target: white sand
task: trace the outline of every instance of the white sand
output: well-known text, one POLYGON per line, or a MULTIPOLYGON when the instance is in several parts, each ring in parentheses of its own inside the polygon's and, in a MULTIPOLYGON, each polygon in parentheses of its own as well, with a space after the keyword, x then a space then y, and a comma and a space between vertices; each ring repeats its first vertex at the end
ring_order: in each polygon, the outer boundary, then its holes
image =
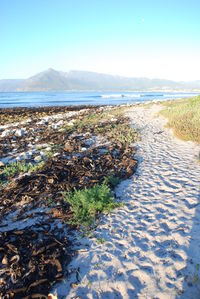
POLYGON ((111 215, 103 217, 98 228, 93 234, 106 240, 105 244, 98 244, 95 239, 80 239, 79 252, 70 265, 71 275, 67 280, 57 286, 54 292, 60 298, 152 298, 156 299, 173 298, 200 298, 200 272, 197 267, 200 262, 200 164, 197 160, 199 147, 191 142, 183 142, 173 137, 172 132, 164 128, 165 120, 155 116, 160 107, 154 104, 151 108, 145 109, 140 105, 129 113, 134 127, 138 127, 142 139, 138 143, 137 157, 140 162, 137 173, 132 178, 121 183, 117 189, 117 194, 126 203, 124 207, 116 210, 111 215), (70 287, 71 282, 76 283, 77 278, 81 280, 76 286, 70 287))

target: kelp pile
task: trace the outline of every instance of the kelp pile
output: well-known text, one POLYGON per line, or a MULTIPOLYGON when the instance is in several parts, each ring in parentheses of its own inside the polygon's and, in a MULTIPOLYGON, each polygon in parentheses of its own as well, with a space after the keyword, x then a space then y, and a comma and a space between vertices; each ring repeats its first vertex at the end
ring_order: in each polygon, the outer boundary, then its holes
POLYGON ((48 295, 48 291, 54 282, 62 278, 64 272, 64 268, 69 262, 73 253, 71 250, 71 244, 62 233, 64 232, 53 231, 48 223, 44 223, 43 226, 35 224, 34 229, 28 228, 0 233, 0 250, 1 268, 0 272, 2 277, 0 281, 1 290, 0 292, 3 298, 32 298, 44 298, 48 295))
MULTIPOLYGON (((21 108, 23 107, 17 108, 1 108, 0 111, 0 125, 4 125, 9 124, 13 122, 17 122, 24 121, 30 118, 34 121, 37 119, 41 119, 42 117, 54 115, 60 113, 66 113, 70 111, 79 111, 82 109, 87 109, 88 107, 89 106, 81 106, 75 105, 77 106, 59 106, 32 108, 21 108)), ((90 106, 90 108, 95 109, 96 109, 96 106, 90 106)))
MULTIPOLYGON (((9 133, 4 133, 8 128, 2 128, 0 152, 5 161, 10 164, 19 156, 19 163, 30 163, 34 165, 43 162, 35 171, 25 173, 7 172, 7 182, 2 184, 0 198, 0 216, 2 220, 0 227, 0 294, 2 298, 38 298, 42 294, 46 296, 53 283, 64 275, 66 267, 74 253, 67 229, 69 230, 69 220, 73 218, 73 214, 68 203, 63 199, 63 192, 83 189, 85 187, 90 188, 102 182, 111 176, 119 179, 128 178, 136 171, 137 162, 134 158, 135 151, 134 144, 137 134, 135 130, 131 129, 128 118, 124 117, 119 108, 105 107, 76 108, 74 112, 68 108, 35 108, 31 116, 31 109, 22 109, 23 118, 19 115, 20 109, 13 110, 15 122, 19 118, 21 122, 32 116, 31 120, 18 126, 18 131, 22 126, 25 133, 16 135, 16 129, 9 125, 9 133), (26 154, 27 149, 32 149, 31 155, 26 154), (21 157, 20 150, 24 152, 21 157), (58 221, 60 225, 55 225, 58 221)), ((6 164, 2 162, 0 170, 0 179, 6 164)), ((1 112, 1 118, 5 119, 6 111, 1 112)), ((78 229, 75 225, 72 229, 78 229)), ((110 180, 110 187, 113 187, 110 180)))

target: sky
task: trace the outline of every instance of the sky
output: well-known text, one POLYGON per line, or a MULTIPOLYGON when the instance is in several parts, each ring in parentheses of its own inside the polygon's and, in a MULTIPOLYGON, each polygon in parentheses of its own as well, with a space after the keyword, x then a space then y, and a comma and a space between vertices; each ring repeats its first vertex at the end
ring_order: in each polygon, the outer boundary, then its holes
POLYGON ((0 79, 19 78, 27 78, 37 73, 50 68, 63 71, 76 70, 84 70, 130 77, 144 77, 177 80, 200 80, 200 0, 195 0, 0 0, 0 79))

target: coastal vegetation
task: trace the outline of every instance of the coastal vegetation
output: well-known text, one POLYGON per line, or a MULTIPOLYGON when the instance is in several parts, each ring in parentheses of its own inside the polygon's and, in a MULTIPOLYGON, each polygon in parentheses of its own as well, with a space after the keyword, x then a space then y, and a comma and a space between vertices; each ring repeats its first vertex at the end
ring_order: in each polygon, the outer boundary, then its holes
POLYGON ((167 117, 168 121, 167 127, 168 125, 168 127, 173 129, 176 136, 186 141, 190 140, 196 142, 200 143, 200 96, 199 96, 191 98, 173 101, 168 101, 161 104, 165 107, 164 108, 160 113, 165 117, 167 117))
POLYGON ((76 188, 74 192, 68 192, 63 194, 64 199, 69 203, 73 212, 73 217, 71 223, 78 225, 82 225, 87 228, 92 225, 93 225, 95 221, 96 215, 102 212, 111 212, 112 209, 117 207, 121 204, 115 202, 114 197, 111 192, 111 190, 105 180, 102 184, 96 184, 91 188, 85 188, 81 190, 76 190, 76 188))
POLYGON ((129 145, 137 140, 138 134, 135 128, 130 127, 132 126, 127 126, 127 124, 123 122, 118 121, 127 110, 127 107, 118 107, 113 109, 110 111, 90 114, 82 119, 83 120, 78 120, 74 123, 72 127, 67 126, 66 129, 70 133, 75 130, 84 131, 82 130, 92 129, 93 133, 102 135, 106 134, 107 139, 126 145, 125 144, 129 145))
POLYGON ((42 161, 36 164, 17 161, 18 162, 13 162, 9 163, 3 167, 0 171, 0 187, 4 186, 3 185, 8 183, 8 181, 15 177, 17 175, 27 173, 29 172, 30 173, 38 171, 45 163, 45 161, 42 161))

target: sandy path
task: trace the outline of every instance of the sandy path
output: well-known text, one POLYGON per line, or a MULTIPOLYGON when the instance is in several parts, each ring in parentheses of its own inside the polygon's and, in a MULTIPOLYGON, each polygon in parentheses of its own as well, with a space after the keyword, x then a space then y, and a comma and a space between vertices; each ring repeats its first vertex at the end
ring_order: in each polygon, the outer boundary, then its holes
POLYGON ((200 298, 200 272, 198 268, 200 261, 200 165, 197 161, 197 157, 199 148, 191 142, 183 142, 175 139, 170 131, 164 128, 164 119, 155 117, 159 108, 158 104, 146 109, 139 107, 129 113, 133 123, 140 131, 141 139, 138 143, 137 155, 140 162, 137 174, 130 179, 121 183, 117 189, 117 193, 126 203, 124 207, 114 211, 111 215, 103 217, 99 226, 94 235, 99 238, 103 237, 107 241, 103 244, 98 244, 94 238, 81 240, 80 252, 70 265, 71 273, 69 280, 60 284, 55 291, 59 298, 150 298, 158 299, 171 298, 200 298), (74 282, 81 280, 76 287, 69 288, 70 282, 74 282), (78 266, 80 271, 76 270, 78 266))

